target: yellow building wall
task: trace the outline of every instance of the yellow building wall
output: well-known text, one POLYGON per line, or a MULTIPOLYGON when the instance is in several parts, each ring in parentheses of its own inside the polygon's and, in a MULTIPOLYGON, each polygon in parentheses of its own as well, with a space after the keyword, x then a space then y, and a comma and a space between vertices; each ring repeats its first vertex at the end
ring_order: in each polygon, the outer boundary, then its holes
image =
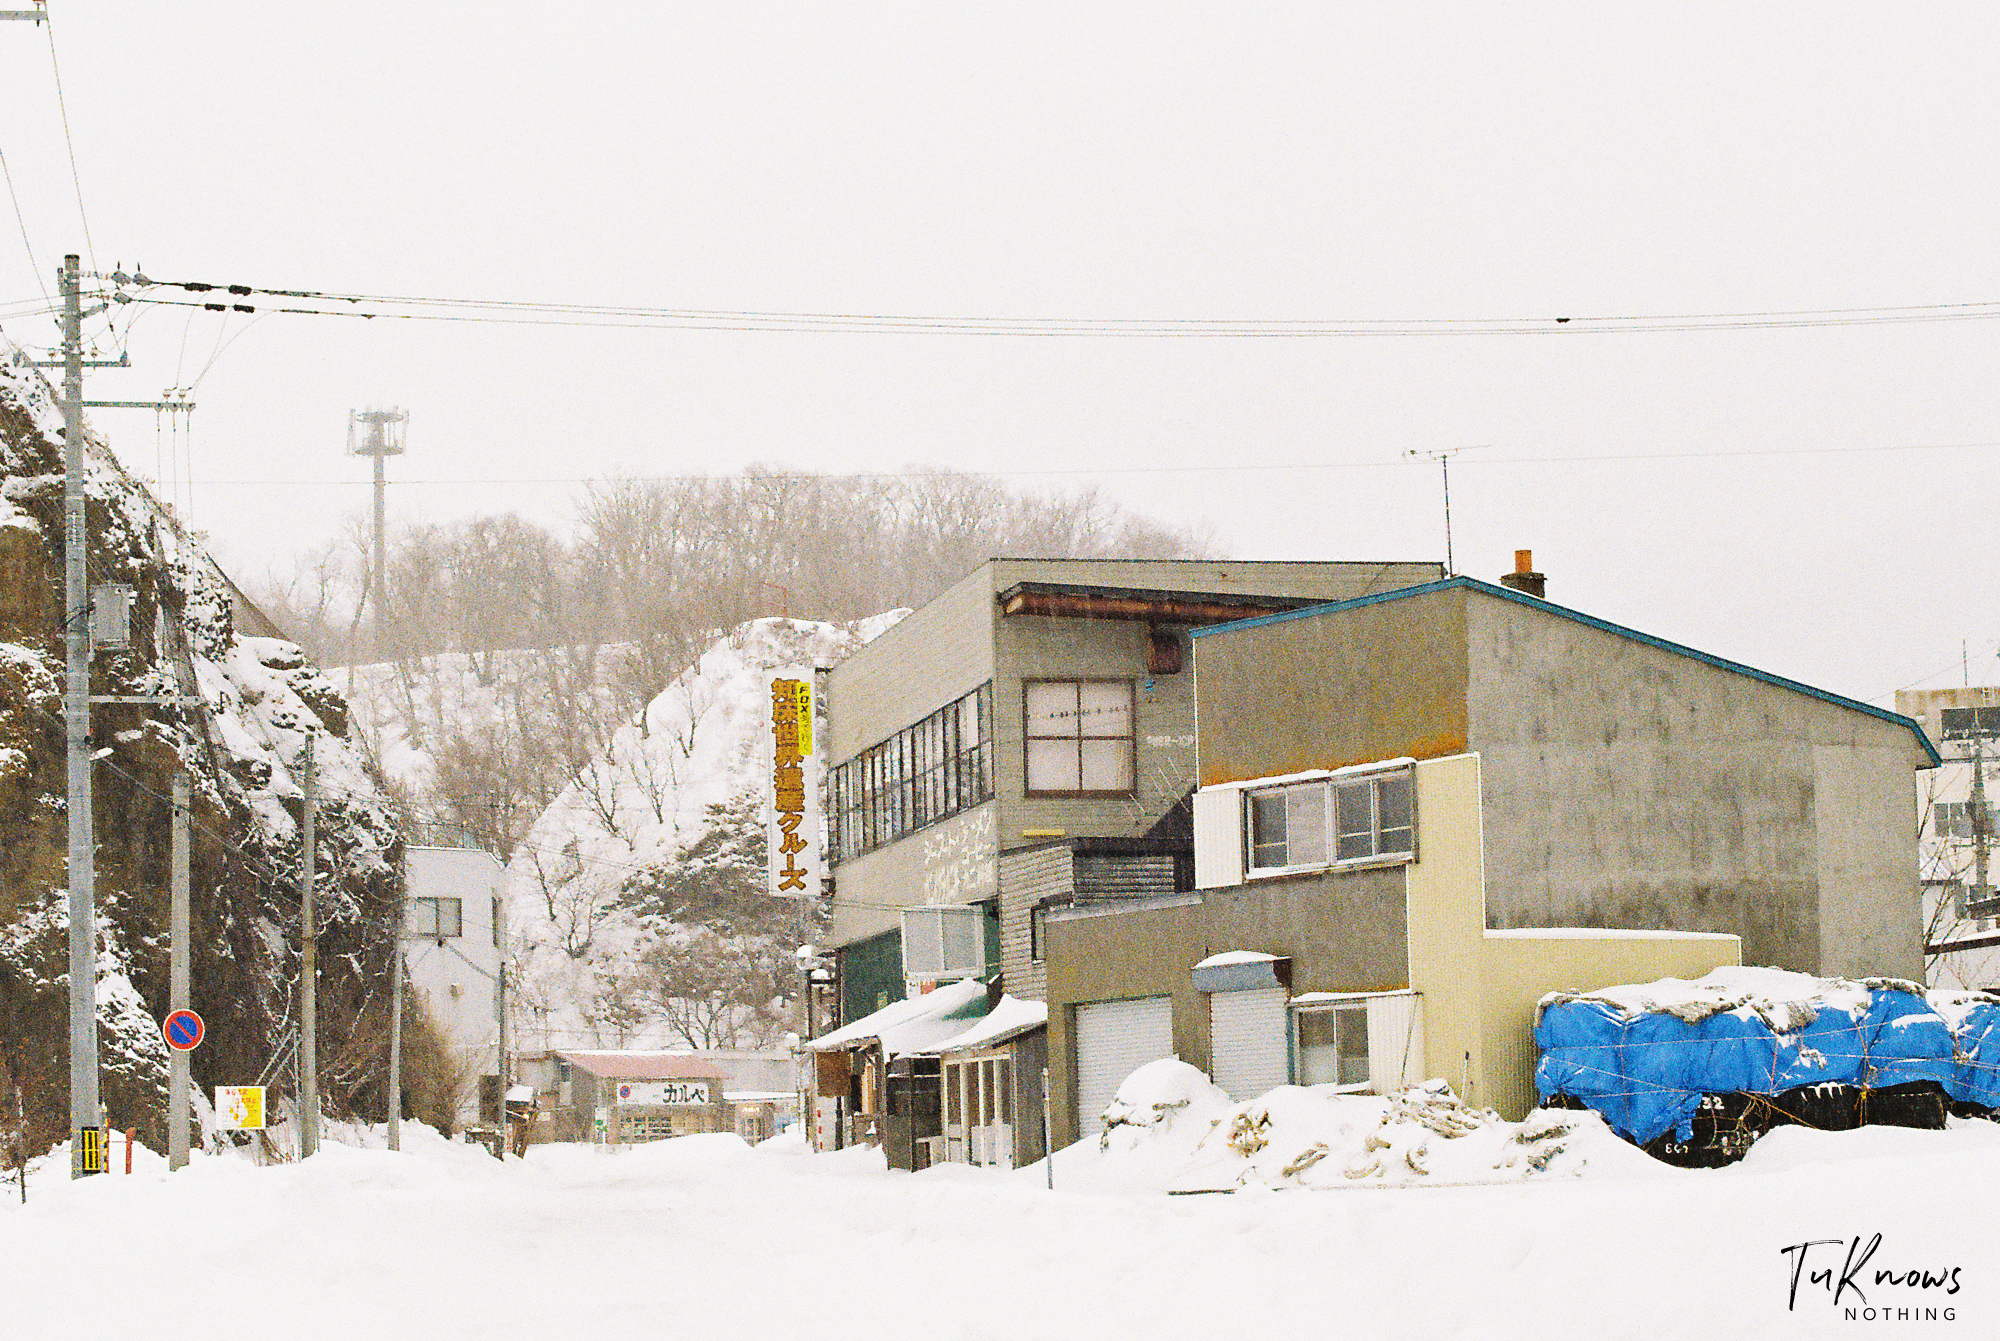
POLYGON ((1719 966, 1741 963, 1741 939, 1731 934, 1558 929, 1490 932, 1486 926, 1480 763, 1476 753, 1417 763, 1416 792, 1419 839, 1418 859, 1407 868, 1410 985, 1422 998, 1428 1072, 1447 1079, 1467 1102, 1496 1109, 1509 1120, 1520 1120, 1535 1105, 1533 1027, 1536 1002, 1552 990, 1585 990, 1667 977, 1696 978, 1719 966))

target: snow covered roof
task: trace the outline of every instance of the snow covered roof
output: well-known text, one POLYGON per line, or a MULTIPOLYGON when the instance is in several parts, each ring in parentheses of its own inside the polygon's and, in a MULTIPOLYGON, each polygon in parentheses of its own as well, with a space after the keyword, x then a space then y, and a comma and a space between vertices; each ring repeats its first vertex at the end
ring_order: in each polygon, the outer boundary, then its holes
POLYGON ((615 1050, 558 1050, 555 1055, 574 1066, 600 1078, 636 1080, 667 1079, 695 1079, 724 1080, 723 1074, 709 1063, 685 1053, 615 1050))
POLYGON ((967 1021, 985 1018, 987 987, 976 979, 968 979, 890 1004, 839 1029, 806 1043, 805 1048, 817 1052, 836 1051, 871 1042, 879 1042, 886 1055, 899 1056, 934 1050, 934 1045, 965 1031, 967 1021))
POLYGON ((1046 1025, 1049 1011, 1045 1002, 1023 1000, 1004 994, 987 1015, 962 1032, 921 1050, 925 1056, 992 1046, 1046 1025))
POLYGON ((1197 969, 1216 968, 1248 964, 1276 962, 1279 956, 1261 952, 1237 950, 1212 955, 1193 966, 1197 969))

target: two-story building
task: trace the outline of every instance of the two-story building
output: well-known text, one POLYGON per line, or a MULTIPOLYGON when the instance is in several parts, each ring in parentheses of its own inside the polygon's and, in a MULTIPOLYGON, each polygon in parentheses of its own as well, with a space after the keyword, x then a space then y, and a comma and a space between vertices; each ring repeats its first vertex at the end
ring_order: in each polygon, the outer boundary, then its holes
POLYGON ((487 851, 471 848, 412 846, 407 849, 407 886, 403 925, 403 949, 408 977, 430 1019, 443 1036, 461 1081, 456 1118, 458 1126, 497 1125, 499 1098, 499 972, 502 955, 499 892, 504 866, 487 851))
POLYGON ((1193 631, 1200 789, 1193 799, 1195 889, 1120 904, 1072 905, 1046 913, 1048 1046, 1058 1145, 1088 1131, 1132 1066, 1171 1054, 1206 1070, 1239 1099, 1289 1081, 1381 1089, 1442 1075, 1469 1099, 1517 1118, 1531 1103, 1533 1004, 1546 991, 1700 973, 1738 959, 1821 975, 1916 977, 1922 966, 1913 803, 1916 775, 1939 757, 1912 719, 1613 624, 1541 599, 1539 574, 1522 573, 1520 589, 1458 577, 1193 631))
MULTIPOLYGON (((832 670, 828 688, 828 827, 835 888, 832 931, 843 1025, 850 1025, 928 985, 970 976, 994 979, 1016 1000, 1039 1000, 1045 991, 1040 929, 1048 909, 1073 903, 1169 894, 1192 887, 1193 861, 1187 802, 1196 782, 1196 725, 1188 635, 1207 626, 1392 591, 1441 576, 1434 563, 1038 560, 992 559, 832 670)), ((844 1080, 820 1065, 821 1092, 869 1124, 889 1092, 888 1078, 856 1070, 844 1080)), ((1026 1056, 1004 1070, 1012 1077, 1005 1112, 1040 1113, 1039 1066, 1026 1056)), ((932 1085, 952 1059, 911 1060, 932 1085)))

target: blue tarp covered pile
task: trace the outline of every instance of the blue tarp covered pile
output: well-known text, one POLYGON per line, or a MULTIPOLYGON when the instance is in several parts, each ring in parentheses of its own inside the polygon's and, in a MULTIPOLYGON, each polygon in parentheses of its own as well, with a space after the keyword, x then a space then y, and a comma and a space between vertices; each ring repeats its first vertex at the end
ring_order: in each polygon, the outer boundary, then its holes
POLYGON ((1535 1036, 1541 1054, 1535 1080, 1544 1102, 1564 1094, 1599 1112, 1612 1127, 1641 1146, 1668 1132, 1686 1142, 1704 1094, 1775 1095, 1804 1086, 1834 1084, 1869 1091, 1933 1081, 1956 1103, 2000 1109, 2000 997, 1984 993, 1931 992, 1905 981, 1821 979, 1774 969, 1728 967, 1693 981, 1671 979, 1586 993, 1555 992, 1539 1003, 1535 1036))

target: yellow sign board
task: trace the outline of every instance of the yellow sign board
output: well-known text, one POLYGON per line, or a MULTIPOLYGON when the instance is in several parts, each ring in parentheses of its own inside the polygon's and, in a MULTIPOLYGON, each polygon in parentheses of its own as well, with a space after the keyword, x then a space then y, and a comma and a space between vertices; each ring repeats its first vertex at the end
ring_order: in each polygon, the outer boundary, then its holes
POLYGON ((218 1128, 226 1130, 260 1130, 266 1127, 265 1110, 265 1086, 218 1086, 215 1091, 215 1108, 218 1128))

